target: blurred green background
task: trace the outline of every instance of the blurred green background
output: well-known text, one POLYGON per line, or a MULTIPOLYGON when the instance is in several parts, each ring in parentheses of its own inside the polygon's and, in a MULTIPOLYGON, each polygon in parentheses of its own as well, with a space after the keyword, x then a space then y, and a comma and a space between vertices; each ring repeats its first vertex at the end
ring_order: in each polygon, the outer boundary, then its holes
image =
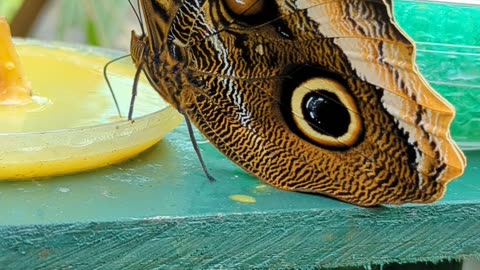
POLYGON ((23 2, 23 0, 6 0, 0 2, 0 14, 7 17, 8 18, 12 18, 20 7, 23 2))
MULTIPOLYGON (((32 12, 25 14, 25 18, 21 23, 26 24, 33 21, 29 30, 27 36, 47 40, 59 40, 115 48, 128 49, 130 34, 131 29, 138 28, 138 24, 127 0, 117 1, 79 0, 70 1, 64 0, 50 0, 46 1, 36 0, 2 0, 0 3, 0 16, 5 16, 10 23, 13 23, 15 17, 21 10, 22 4, 29 5, 33 5, 38 12, 38 17, 31 16, 32 12)), ((13 24, 12 27, 13 34, 17 36, 23 36, 25 35, 16 33, 13 24)))
POLYGON ((0 4, 0 14, 7 17, 8 18, 12 18, 16 12, 19 8, 23 1, 24 0, 7 0, 5 1, 1 1, 0 4))
MULTIPOLYGON (((22 6, 30 3, 36 3, 36 9, 41 9, 37 18, 26 16, 29 20, 34 21, 28 34, 29 36, 42 39, 51 39, 78 42, 109 47, 126 47, 119 42, 125 40, 119 37, 125 36, 129 37, 131 28, 138 28, 138 24, 130 7, 127 0, 106 1, 102 0, 4 0, 0 2, 0 16, 6 16, 11 23, 22 6)), ((400 25, 418 42, 425 42, 458 45, 480 46, 480 0, 477 6, 473 5, 473 0, 439 0, 435 1, 429 0, 420 1, 416 0, 395 0, 395 15, 400 25)))

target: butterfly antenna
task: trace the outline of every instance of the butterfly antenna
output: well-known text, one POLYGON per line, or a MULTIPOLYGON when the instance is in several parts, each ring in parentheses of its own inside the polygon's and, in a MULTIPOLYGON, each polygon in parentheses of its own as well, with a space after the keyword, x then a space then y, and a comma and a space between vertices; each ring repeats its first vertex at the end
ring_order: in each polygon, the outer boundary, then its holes
POLYGON ((131 0, 128 0, 129 3, 137 18, 138 22, 139 22, 142 33, 142 36, 145 36, 145 33, 143 19, 139 11, 141 9, 139 0, 137 0, 137 8, 132 4, 131 0))
POLYGON ((117 110, 118 116, 121 117, 123 117, 122 116, 118 102, 115 94, 111 85, 111 83, 108 77, 107 71, 109 66, 113 63, 122 59, 126 58, 130 56, 130 54, 128 54, 114 59, 105 64, 103 70, 103 75, 105 80, 107 84, 112 97, 117 110))
POLYGON ((140 12, 141 10, 140 0, 137 0, 137 8, 140 19, 140 23, 142 27, 142 31, 143 29, 143 25, 144 25, 142 13, 140 12))

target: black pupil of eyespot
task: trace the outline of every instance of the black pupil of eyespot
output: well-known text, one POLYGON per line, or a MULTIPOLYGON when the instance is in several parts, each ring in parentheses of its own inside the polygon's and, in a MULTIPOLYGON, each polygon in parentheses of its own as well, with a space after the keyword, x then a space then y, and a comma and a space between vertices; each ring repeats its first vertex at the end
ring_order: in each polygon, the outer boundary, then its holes
POLYGON ((351 119, 348 110, 345 106, 339 99, 337 95, 331 92, 323 90, 317 90, 306 94, 302 101, 302 108, 304 117, 307 123, 315 130, 325 135, 335 137, 339 137, 345 134, 348 130, 351 119))

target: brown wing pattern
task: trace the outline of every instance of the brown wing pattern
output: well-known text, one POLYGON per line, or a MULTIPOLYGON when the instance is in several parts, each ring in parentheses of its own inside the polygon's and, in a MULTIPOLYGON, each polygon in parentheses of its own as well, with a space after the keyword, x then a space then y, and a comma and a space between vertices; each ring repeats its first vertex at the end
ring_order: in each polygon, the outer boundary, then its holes
MULTIPOLYGON (((148 9, 160 9, 162 0, 151 1, 143 0, 142 4, 148 25, 149 33, 166 29, 164 48, 151 50, 143 60, 147 63, 145 71, 161 95, 178 105, 206 137, 229 158, 265 182, 281 189, 322 194, 355 204, 369 206, 378 204, 427 203, 440 199, 448 182, 462 173, 465 165, 463 156, 449 136, 449 126, 455 112, 450 105, 435 93, 420 75, 414 63, 415 47, 393 22, 391 1, 374 0, 265 0, 251 12, 236 8, 230 0, 178 2, 168 13, 176 16, 154 21, 154 12, 148 9)), ((132 56, 137 64, 142 57, 132 56)))

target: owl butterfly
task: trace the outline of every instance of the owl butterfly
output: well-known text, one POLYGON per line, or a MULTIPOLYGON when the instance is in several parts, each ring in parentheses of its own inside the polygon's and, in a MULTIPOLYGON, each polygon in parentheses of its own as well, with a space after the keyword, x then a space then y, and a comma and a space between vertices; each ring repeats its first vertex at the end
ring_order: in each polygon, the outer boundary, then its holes
POLYGON ((449 129, 455 110, 431 88, 420 74, 415 63, 415 45, 394 22, 392 0, 197 0, 140 0, 147 34, 137 35, 132 31, 131 55, 139 71, 143 71, 158 93, 187 117, 217 148, 233 161, 268 184, 284 190, 323 194, 347 202, 363 206, 382 204, 428 203, 441 199, 449 182, 463 173, 466 161, 462 153, 450 137, 449 129))

